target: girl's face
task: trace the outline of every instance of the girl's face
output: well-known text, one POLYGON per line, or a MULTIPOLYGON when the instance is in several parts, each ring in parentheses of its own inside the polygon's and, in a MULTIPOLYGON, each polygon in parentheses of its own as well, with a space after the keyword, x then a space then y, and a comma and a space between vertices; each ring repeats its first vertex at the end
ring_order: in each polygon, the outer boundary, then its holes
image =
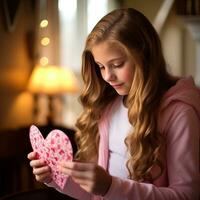
POLYGON ((92 51, 93 56, 95 61, 99 67, 101 72, 101 74, 104 80, 114 88, 119 95, 127 95, 129 92, 132 84, 134 72, 134 68, 135 64, 136 64, 131 56, 129 55, 123 46, 117 43, 116 43, 105 41, 93 46, 92 51))

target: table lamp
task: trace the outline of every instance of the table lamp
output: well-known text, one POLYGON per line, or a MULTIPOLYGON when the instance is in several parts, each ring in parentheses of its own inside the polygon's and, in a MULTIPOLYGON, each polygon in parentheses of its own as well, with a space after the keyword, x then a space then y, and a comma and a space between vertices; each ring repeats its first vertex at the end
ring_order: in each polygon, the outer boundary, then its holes
MULTIPOLYGON (((54 117, 53 110, 53 98, 57 96, 60 96, 65 93, 76 93, 78 90, 78 85, 75 76, 71 70, 57 66, 50 65, 46 66, 36 66, 33 71, 30 78, 28 85, 28 90, 33 93, 37 100, 38 95, 43 94, 47 95, 49 99, 49 111, 47 119, 48 124, 53 124, 54 122, 53 115, 54 117)), ((37 107, 34 108, 36 114, 37 110, 37 107)))

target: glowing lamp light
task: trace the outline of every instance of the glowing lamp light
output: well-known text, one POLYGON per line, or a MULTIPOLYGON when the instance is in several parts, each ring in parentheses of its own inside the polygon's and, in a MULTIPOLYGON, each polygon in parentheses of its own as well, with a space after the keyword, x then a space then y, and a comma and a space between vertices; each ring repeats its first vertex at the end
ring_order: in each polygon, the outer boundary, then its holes
POLYGON ((44 19, 40 22, 40 27, 42 28, 46 28, 48 25, 48 20, 44 19))
POLYGON ((43 37, 41 40, 41 44, 44 46, 46 46, 50 43, 50 39, 47 37, 43 37))
POLYGON ((45 66, 49 63, 49 59, 46 57, 41 57, 40 60, 40 64, 43 66, 45 66))
POLYGON ((78 87, 76 79, 73 73, 73 72, 68 69, 63 68, 55 66, 37 66, 34 70, 31 76, 28 86, 29 91, 33 93, 52 95, 67 93, 74 93, 78 91, 78 87))

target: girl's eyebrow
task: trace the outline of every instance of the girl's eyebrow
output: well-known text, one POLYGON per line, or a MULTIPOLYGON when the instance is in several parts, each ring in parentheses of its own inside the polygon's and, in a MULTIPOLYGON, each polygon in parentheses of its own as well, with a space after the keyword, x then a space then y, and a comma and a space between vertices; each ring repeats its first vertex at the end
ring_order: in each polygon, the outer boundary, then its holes
POLYGON ((102 65, 100 62, 96 61, 95 62, 96 64, 101 65, 102 65))
MULTIPOLYGON (((118 58, 114 58, 108 61, 107 64, 108 64, 117 60, 123 59, 125 57, 116 57, 118 58)), ((96 63, 100 65, 102 65, 100 62, 95 60, 96 63)))

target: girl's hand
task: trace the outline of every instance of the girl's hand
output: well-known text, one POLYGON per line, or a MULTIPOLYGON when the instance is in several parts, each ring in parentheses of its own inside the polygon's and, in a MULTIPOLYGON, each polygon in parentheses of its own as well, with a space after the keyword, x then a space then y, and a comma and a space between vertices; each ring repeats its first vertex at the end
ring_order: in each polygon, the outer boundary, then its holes
POLYGON ((98 195, 105 195, 108 190, 110 186, 112 181, 112 177, 101 167, 96 164, 92 163, 71 162, 66 162, 62 161, 58 167, 61 172, 72 177, 74 181, 78 184, 85 190, 90 193, 92 193, 98 195))
POLYGON ((51 171, 50 167, 46 165, 45 161, 41 159, 38 159, 37 153, 36 152, 32 152, 28 154, 27 158, 32 161, 30 161, 30 165, 33 169, 33 173, 35 176, 36 180, 40 182, 44 182, 49 183, 51 180, 51 171))

